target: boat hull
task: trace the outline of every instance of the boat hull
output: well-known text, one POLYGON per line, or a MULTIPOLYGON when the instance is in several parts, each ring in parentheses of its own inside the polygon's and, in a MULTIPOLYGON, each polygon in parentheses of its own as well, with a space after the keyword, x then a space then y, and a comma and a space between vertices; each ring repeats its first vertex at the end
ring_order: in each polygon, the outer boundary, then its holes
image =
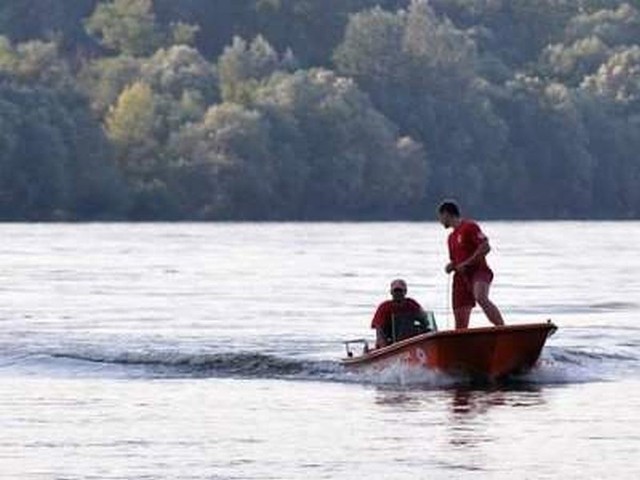
POLYGON ((547 338, 558 328, 550 322, 541 323, 450 330, 423 334, 395 343, 389 346, 369 351, 358 356, 345 358, 341 361, 346 367, 356 369, 382 369, 398 362, 408 365, 442 372, 453 375, 462 375, 478 380, 496 381, 511 375, 526 372, 535 365, 547 338))

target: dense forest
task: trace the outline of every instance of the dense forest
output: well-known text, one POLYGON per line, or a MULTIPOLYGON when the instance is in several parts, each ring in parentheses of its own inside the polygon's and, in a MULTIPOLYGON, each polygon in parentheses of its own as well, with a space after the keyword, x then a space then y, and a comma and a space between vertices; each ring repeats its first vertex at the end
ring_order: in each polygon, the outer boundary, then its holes
POLYGON ((475 214, 495 218, 637 218, 640 214, 640 1, 602 0, 3 0, 0 4, 0 220, 246 220, 403 219, 433 218, 436 203, 443 197, 454 197, 475 214))

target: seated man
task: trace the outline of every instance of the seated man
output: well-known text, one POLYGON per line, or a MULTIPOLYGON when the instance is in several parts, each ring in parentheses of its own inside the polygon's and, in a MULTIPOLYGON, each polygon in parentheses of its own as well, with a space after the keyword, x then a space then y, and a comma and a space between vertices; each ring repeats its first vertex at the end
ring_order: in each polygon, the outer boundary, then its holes
POLYGON ((406 297, 407 290, 407 286, 405 281, 401 279, 392 280, 390 291, 392 299, 384 302, 379 305, 371 324, 371 328, 376 329, 376 348, 380 348, 400 340, 424 333, 432 329, 421 306, 413 299, 406 297))

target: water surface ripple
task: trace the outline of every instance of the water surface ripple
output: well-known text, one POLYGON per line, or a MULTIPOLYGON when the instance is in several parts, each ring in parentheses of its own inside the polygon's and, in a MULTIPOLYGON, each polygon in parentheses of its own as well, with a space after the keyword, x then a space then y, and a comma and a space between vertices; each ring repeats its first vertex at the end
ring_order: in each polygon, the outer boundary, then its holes
MULTIPOLYGON (((552 320, 561 328, 549 341, 536 370, 498 386, 479 386, 437 374, 392 370, 376 376, 348 373, 339 365, 343 339, 372 335, 368 325, 375 306, 386 297, 388 281, 400 275, 409 282, 410 295, 435 312, 442 329, 450 326, 444 230, 434 223, 244 224, 2 224, 0 292, 0 479, 263 479, 368 477, 373 478, 637 478, 640 474, 640 327, 638 323, 640 283, 634 253, 640 241, 640 222, 488 222, 482 224, 493 245, 489 260, 497 275, 491 293, 509 323, 552 320)), ((482 314, 473 314, 472 325, 486 325, 482 314)))

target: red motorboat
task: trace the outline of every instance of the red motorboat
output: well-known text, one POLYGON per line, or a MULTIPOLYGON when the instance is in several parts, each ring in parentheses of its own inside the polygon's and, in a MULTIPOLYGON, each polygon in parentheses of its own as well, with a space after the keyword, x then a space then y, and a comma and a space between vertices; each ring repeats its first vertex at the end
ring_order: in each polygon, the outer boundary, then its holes
POLYGON ((547 338, 557 330, 556 326, 550 321, 544 323, 537 323, 427 332, 406 338, 381 348, 369 349, 366 339, 346 341, 347 357, 342 360, 342 364, 349 369, 382 369, 400 363, 405 365, 439 371, 456 376, 460 375, 476 380, 495 382, 513 374, 526 372, 535 365, 547 338), (357 342, 363 345, 361 354, 354 356, 353 347, 357 342))

